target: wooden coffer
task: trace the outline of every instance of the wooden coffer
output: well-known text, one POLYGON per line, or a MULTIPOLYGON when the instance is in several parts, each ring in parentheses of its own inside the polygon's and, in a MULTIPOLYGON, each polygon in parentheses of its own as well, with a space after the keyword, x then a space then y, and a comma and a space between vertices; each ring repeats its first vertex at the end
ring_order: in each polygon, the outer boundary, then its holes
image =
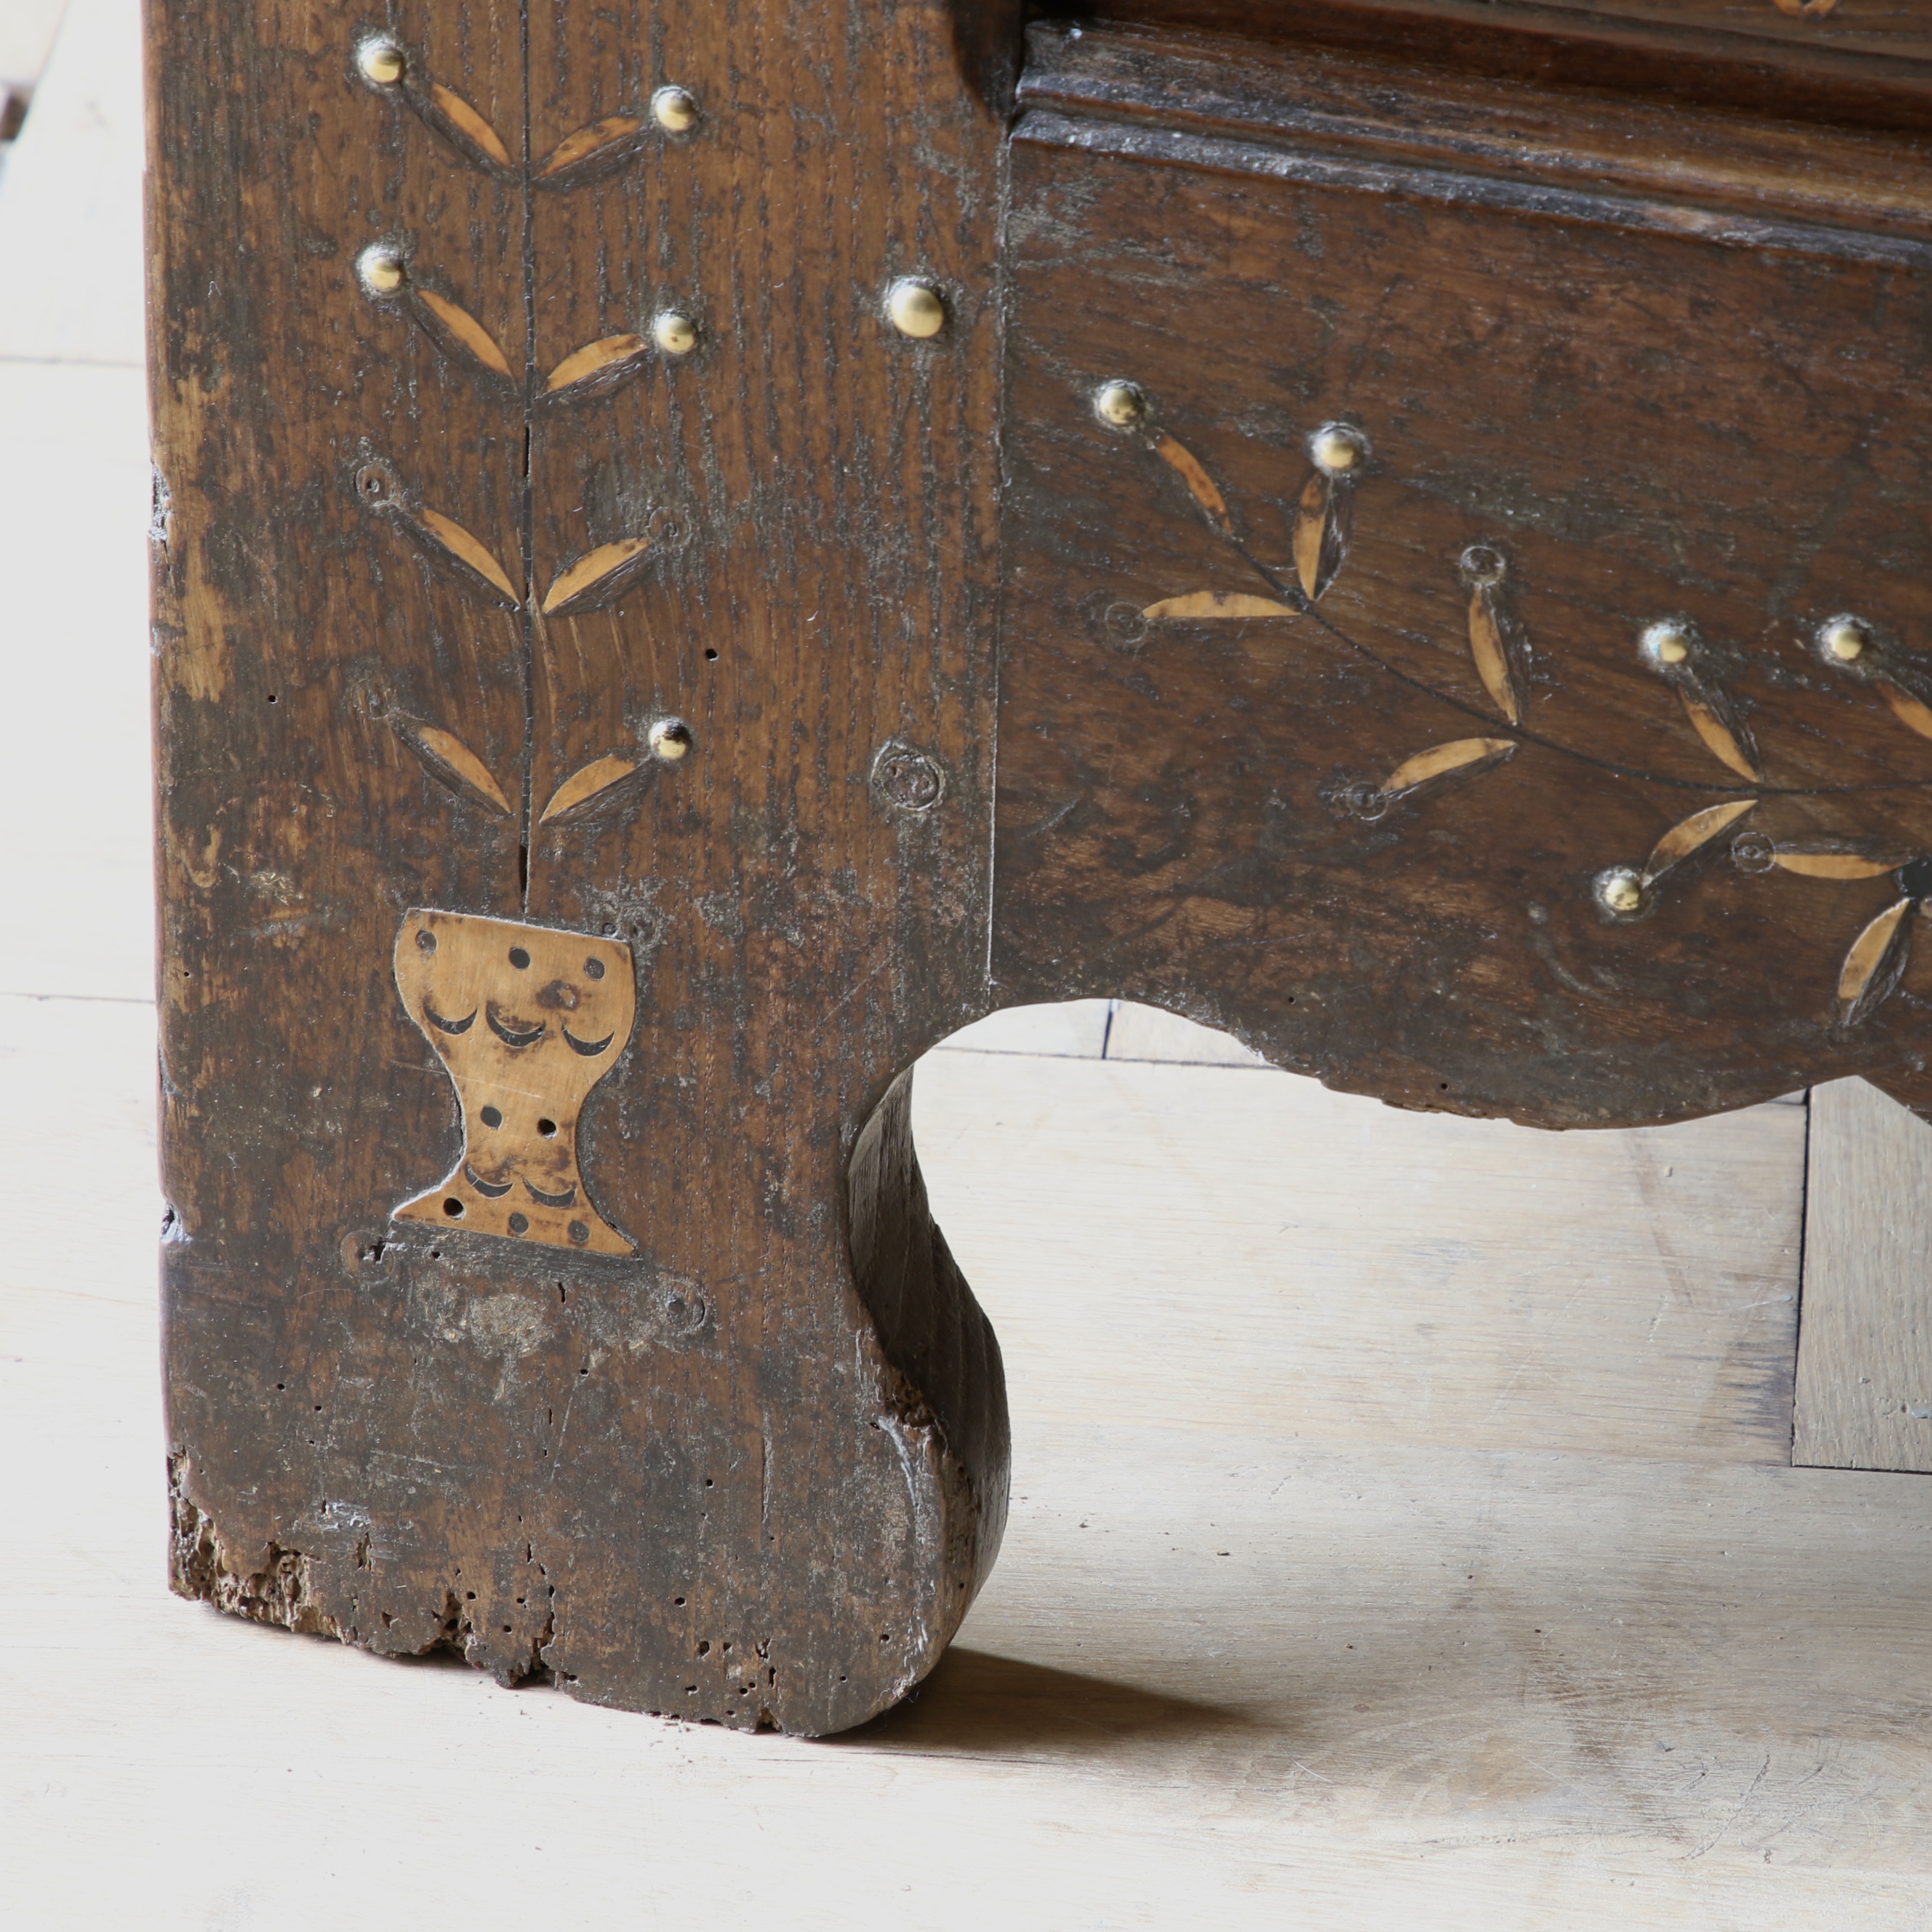
POLYGON ((928 1214, 909 1128, 910 1068, 936 1040, 1003 1004, 1123 994, 1224 1028, 1284 1066, 1396 1102, 1573 1129, 1674 1120, 1852 1073, 1923 1099, 1932 998, 1932 9, 1918 0, 1700 0, 1680 5, 1149 4, 1117 20, 1039 21, 959 0, 739 0, 734 4, 177 0, 150 9, 152 266, 168 1426, 176 1588, 242 1614, 400 1655, 449 1647, 508 1682, 546 1676, 595 1701, 740 1725, 832 1732, 884 1709, 934 1664, 994 1558, 1005 1512, 1008 1432, 998 1344, 928 1214))

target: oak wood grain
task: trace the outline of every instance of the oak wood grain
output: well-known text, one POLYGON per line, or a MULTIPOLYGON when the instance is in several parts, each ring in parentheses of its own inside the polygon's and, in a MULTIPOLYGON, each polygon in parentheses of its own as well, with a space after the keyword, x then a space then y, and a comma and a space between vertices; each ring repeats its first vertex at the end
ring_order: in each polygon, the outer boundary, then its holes
MULTIPOLYGON (((1932 562, 1922 508, 1932 288, 1928 154, 1902 134, 1921 79, 1909 57, 1825 48, 1799 88, 1783 38, 1628 20, 1516 34, 1565 58, 1479 82, 1452 46, 1358 54, 1041 29, 1004 154, 1014 14, 925 0, 751 0, 728 14, 422 0, 377 30, 320 8, 197 0, 150 28, 167 1355, 176 1588, 243 1616, 405 1655, 453 1650, 508 1683, 548 1677, 592 1702, 815 1733, 862 1723, 930 1671, 988 1571, 1006 1512, 1008 1438, 1000 1348, 933 1216, 914 1148, 908 1067, 932 1043, 998 1004, 1130 995, 1217 1025, 1274 1062, 1408 1106, 1569 1126, 1670 1122, 1855 1072, 1916 1092, 1931 997, 1919 932, 1932 895, 1932 562), (484 933, 444 1012, 428 944, 484 933), (1608 94, 1681 55, 1676 112, 1608 94), (569 1003, 611 1016, 607 1037, 550 1033, 569 1003), (1614 41, 1588 96, 1556 86, 1614 41)), ((1756 1456, 1784 1439, 1789 1306, 1703 1310, 1736 1386, 1653 1351, 1652 1372, 1756 1456)), ((1506 1412, 1524 1378, 1446 1406, 1506 1412)))
POLYGON ((1932 29, 1916 0, 1838 0, 1837 5, 1793 14, 1777 0, 1076 0, 1076 4, 1034 4, 1032 14, 1049 20, 1206 29, 1294 49, 1325 46, 1401 55, 1472 74, 1560 88, 1600 87, 1796 119, 1897 128, 1932 128, 1932 29))
POLYGON ((1030 30, 1020 102, 1179 131, 1284 144, 1300 150, 1450 168, 1539 184, 1574 183, 1682 202, 1685 224, 1710 226, 1714 211, 1926 237, 1932 232, 1932 139, 1841 125, 1821 149, 1819 130, 1784 118, 1732 113, 1695 117, 1648 92, 1554 86, 1423 63, 1392 41, 1372 54, 1274 46, 1246 38, 1182 34, 1110 24, 1079 28, 1042 25, 1030 30))
MULTIPOLYGON (((1916 871, 1824 881, 1784 868, 1785 852, 1918 850, 1932 835, 1926 744, 1880 692, 1919 679, 1925 634, 1918 430, 1930 400, 1896 319, 1932 293, 1922 243, 1852 226, 1687 214, 1707 176, 1720 199, 1754 135, 1684 115, 1672 200, 1596 190, 1587 139, 1574 156, 1534 136, 1492 174, 1385 163, 1303 130, 1293 145, 1190 130, 1216 119, 1287 126, 1252 99, 1293 62, 1224 62, 1214 93, 1178 55, 1185 124, 1141 42, 1126 112, 1118 43, 1096 32, 1053 49, 1050 105, 1022 115, 1013 140, 1004 646, 994 971, 1006 998, 1118 994, 1180 1010, 1294 1068, 1400 1102, 1574 1126, 1676 1118, 1854 1072, 1909 1075, 1923 1054, 1916 871), (1366 453, 1322 500, 1348 527, 1315 596, 1292 561, 1325 426, 1343 425, 1366 453), (1468 620, 1473 584, 1522 654, 1503 698, 1468 620), (1870 607, 1870 654, 1834 667, 1818 655, 1832 614, 1870 607), (1145 416, 1124 429, 1096 416, 1100 384, 1138 384, 1145 416), (1226 615, 1174 600, 1258 593, 1296 615, 1226 615)), ((1391 78, 1376 112, 1402 122, 1407 83, 1391 78)), ((1297 115, 1315 100, 1316 60, 1288 89, 1297 115)), ((1838 150, 1812 137, 1821 174, 1838 150)))
POLYGON ((936 1659, 992 1558, 1004 1506, 998 1360, 956 1270, 943 1269, 904 1138, 847 1201, 847 1157, 894 1079, 928 1042, 983 1010, 989 800, 995 127, 941 4, 598 12, 433 0, 391 16, 400 59, 362 60, 362 25, 332 10, 212 0, 151 18, 154 396, 167 518, 157 572, 170 1400, 178 1588, 245 1613, 404 1654, 451 1647, 508 1682, 550 1674, 587 1700, 812 1732, 849 1726, 903 1693, 936 1659), (415 908, 524 924, 527 950, 635 962, 637 1022, 575 1127, 580 1180, 635 1260, 542 1246, 530 1211, 488 1236, 388 1216, 460 1156, 459 1097, 388 976, 399 927, 415 908), (910 272, 946 290, 946 329, 915 346, 885 324, 883 290, 910 272), (698 323, 691 353, 583 358, 671 306, 698 323), (892 748, 938 774, 929 809, 874 782, 892 748), (690 91, 697 120, 673 135, 648 110, 667 81, 690 91), (878 1230, 877 1284, 853 1270, 848 1218, 878 1230))

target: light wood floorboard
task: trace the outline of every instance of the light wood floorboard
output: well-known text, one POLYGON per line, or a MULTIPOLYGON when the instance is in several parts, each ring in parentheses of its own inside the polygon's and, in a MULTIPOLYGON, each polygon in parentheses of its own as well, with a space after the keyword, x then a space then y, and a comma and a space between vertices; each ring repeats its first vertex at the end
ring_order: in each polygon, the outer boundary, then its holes
POLYGON ((1814 1090, 1794 1458, 1800 1464, 1932 1472, 1932 1130, 1898 1102, 1861 1080, 1844 1080, 1814 1090))
POLYGON ((1014 1388, 1068 1416, 1364 1442, 1516 1446, 1706 1461, 1789 1462, 1804 1112, 1778 1103, 1666 1129, 1572 1135, 1400 1112, 1297 1078, 1202 1066, 1061 1060, 1047 1073, 1001 1055, 932 1054, 915 1081, 915 1121, 937 1219, 1000 1328, 1014 1388), (1070 1348, 1089 1370, 1064 1384, 1070 1348))

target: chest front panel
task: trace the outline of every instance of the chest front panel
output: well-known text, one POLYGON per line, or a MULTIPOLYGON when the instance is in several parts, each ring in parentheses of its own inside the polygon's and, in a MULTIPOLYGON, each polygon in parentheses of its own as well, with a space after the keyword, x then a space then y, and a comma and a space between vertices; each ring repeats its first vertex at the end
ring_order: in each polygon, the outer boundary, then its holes
POLYGON ((1177 1004, 1343 1086, 1564 1125, 1652 1118, 1741 1102, 1912 1053, 1932 986, 1910 950, 1932 869, 1932 544, 1926 522, 1932 250, 1891 215, 1836 225, 1774 196, 1746 214, 1711 142, 1692 130, 1670 199, 1555 168, 1418 165, 1426 128, 1392 160, 1367 139, 1269 140, 1120 118, 1118 94, 1086 116, 1046 106, 1022 122, 1013 149, 997 973, 1020 982, 1177 1004))

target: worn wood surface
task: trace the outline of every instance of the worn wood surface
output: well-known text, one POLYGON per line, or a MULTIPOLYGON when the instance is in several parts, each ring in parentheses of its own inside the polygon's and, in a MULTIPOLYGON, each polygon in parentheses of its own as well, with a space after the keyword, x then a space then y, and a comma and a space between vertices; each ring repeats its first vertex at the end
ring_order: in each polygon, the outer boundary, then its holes
POLYGON ((1058 22, 1096 15, 1103 22, 1214 31, 1300 50, 1322 46, 1400 56, 1480 74, 1568 89, 1606 88, 1795 118, 1898 128, 1932 127, 1932 23, 1922 0, 1838 0, 1821 8, 1814 0, 1797 9, 1783 0, 1076 0, 1076 4, 1034 4, 1033 14, 1058 22))
POLYGON ((1844 1082, 1814 1089, 1804 1238, 1804 1277, 1792 1460, 1801 1465, 1932 1472, 1932 1318, 1928 1318, 1928 1282, 1932 1282, 1932 1130, 1893 1100, 1862 1082, 1844 1082))
MULTIPOLYGON (((603 1914, 815 1928, 914 1912, 932 1926, 1218 1924, 1274 1928, 1298 1915, 1352 1928, 1720 1928, 1919 1932, 1932 1906, 1924 1857, 1922 1534, 1914 1479, 1348 1444, 1288 1466, 1198 1413, 1124 1457, 1101 1432, 1054 1426, 1066 1391, 1097 1412, 1105 1384, 1082 1380, 1106 1278, 1082 1281, 1082 1215, 1112 1266, 1165 1148, 1214 1167, 1220 1102, 1143 1110, 1131 1185, 1107 1197, 1077 1124, 1066 1124, 1070 1169, 1001 1129, 1019 1114, 1050 1118, 1054 1068, 1021 1065, 969 1120, 922 1070, 914 1119, 940 1213, 1012 1351, 1022 1480, 1001 1566, 898 1736, 874 1729, 836 1748, 653 1724, 434 1667, 402 1670, 185 1609, 163 1593, 156 1560, 152 1028, 138 1005, 78 994, 142 993, 146 885, 118 856, 129 812, 110 790, 61 791, 74 758, 107 776, 140 767, 143 730, 118 695, 146 676, 139 586, 125 590, 147 520, 138 388, 117 370, 0 366, 0 438, 15 454, 0 574, 91 700, 82 718, 47 691, 7 777, 68 800, 72 928, 9 925, 0 1012, 0 1150, 46 1190, 0 1260, 0 1451, 15 1470, 13 1528, 35 1559, 0 1572, 0 1623, 13 1664, 0 1783, 9 1912, 26 1924, 255 1928, 286 1918, 295 1870, 307 1911, 371 1924, 603 1914), (1564 1462, 1592 1474, 1582 1494, 1538 1499, 1564 1462), (1276 1569, 1252 1569, 1250 1541, 1282 1552, 1276 1569)), ((1212 1396, 1222 1346, 1215 1255, 1266 1246, 1311 1149, 1291 1136, 1225 1157, 1283 1178, 1263 1226, 1243 1231, 1210 1196, 1160 1340, 1180 1388, 1212 1396)), ((0 856, 12 902, 40 905, 35 853, 16 839, 0 856)), ((1372 1168, 1349 1179, 1364 1225, 1402 1206, 1372 1168)), ((1434 1258, 1425 1244, 1375 1292, 1426 1297, 1434 1258)), ((1320 1134, 1331 1097, 1278 1076, 1237 1074, 1306 1094, 1320 1134)), ((1504 1266, 1518 1224, 1499 1216, 1484 1232, 1504 1266)), ((1261 1282, 1232 1282, 1233 1312, 1251 1322, 1261 1282)), ((1765 1174, 1773 1214, 1797 1181, 1765 1174)))
POLYGON ((1178 134, 1282 144, 1305 154, 1450 169, 1550 189, 1604 188, 1685 207, 1681 225, 1721 232, 1720 212, 1925 238, 1932 233, 1926 189, 1932 170, 1932 137, 1850 127, 1835 129, 1822 154, 1817 129, 1786 120, 1728 115, 1693 117, 1652 92, 1551 88, 1462 68, 1427 68, 1388 46, 1370 56, 1118 27, 1067 34, 1042 28, 1032 35, 1024 92, 1028 104, 1078 114, 1104 113, 1135 125, 1178 134))
MULTIPOLYGON (((1585 102, 1576 160, 1536 138, 1466 174, 1428 80, 1384 88, 1372 112, 1430 167, 1384 165, 1278 100, 1282 62, 1228 66, 1198 119, 1296 124, 1297 146, 1166 124, 1164 88, 1198 99, 1190 41, 1165 70, 1140 38, 1036 28, 1012 157, 1005 630, 994 972, 1016 997, 1116 993, 1189 1012, 1290 1066, 1400 1102, 1571 1126, 1664 1119, 1766 1097, 1837 1073, 1906 1073, 1923 1058, 1925 970, 1910 962, 1932 814, 1926 711, 1921 440, 1929 400, 1906 316, 1932 296, 1931 256, 1874 214, 1828 228, 1687 209, 1707 175, 1728 195, 1763 164, 1759 135, 1686 116, 1669 200, 1592 191, 1623 110, 1585 102), (1143 412, 1124 427, 1100 418, 1095 394, 1112 378, 1138 385, 1143 412), (1844 662, 1820 641, 1836 615, 1868 624, 1844 662), (1339 424, 1346 464, 1322 471, 1321 433, 1339 424)), ((1896 178, 1932 178, 1903 145, 1896 178)))
MULTIPOLYGON (((242 1614, 406 1655, 452 1648, 507 1682, 552 1676, 591 1701, 814 1732, 862 1722, 930 1670, 988 1570, 1004 1518, 1008 1440, 999 1349, 932 1215, 915 1150, 908 1067, 924 1048, 996 1004, 1126 995, 1214 1023, 1274 1062, 1402 1104, 1564 1127, 1666 1122, 1861 1072, 1916 1095, 1932 992, 1912 950, 1932 881, 1932 687, 1923 476, 1932 154, 1916 137, 1791 127, 1414 68, 1412 48, 1298 53, 1134 30, 1036 29, 1004 176, 1010 9, 758 0, 726 16, 430 0, 375 22, 201 0, 150 23, 167 1364, 176 1587, 242 1614), (895 286, 911 277, 927 323, 895 328, 895 286)), ((1643 1319, 1657 1405, 1710 1420, 1688 1457, 1782 1449, 1790 1307, 1730 1240, 1643 1319)), ((1445 1427, 1534 1398, 1537 1371, 1484 1382, 1502 1282, 1439 1370, 1445 1427)), ((1688 33, 1720 66, 1760 43, 1704 18, 1617 28, 1654 60, 1688 33)), ((1844 112, 1875 56, 1829 43, 1803 112, 1844 112)), ((1310 1309, 1308 1349, 1362 1347, 1310 1309)), ((1696 1228, 1742 1234, 1707 1192, 1696 1228)))
POLYGON ((990 735, 994 124, 945 7, 758 4, 722 14, 434 4, 388 16, 399 58, 367 66, 359 17, 212 0, 150 14, 154 411, 165 511, 157 572, 169 1388, 179 1587, 250 1614, 406 1654, 448 1645, 507 1680, 553 1671, 581 1697, 735 1723, 836 1730, 880 1708, 931 1666, 992 1560, 1004 1504, 998 1358, 955 1271, 908 1308, 893 1248, 931 1246, 908 1150, 879 1168, 902 1192, 850 1210, 880 1228, 884 1318, 868 1310, 847 1246, 846 1156, 893 1076, 983 1004, 990 735), (398 929, 412 908, 524 922, 532 948, 608 943, 636 962, 638 1021, 586 1109, 575 1148, 590 1196, 638 1244, 634 1262, 397 1222, 390 1210, 457 1162, 458 1096, 391 978, 398 929), (912 272, 946 292, 946 328, 915 344, 886 326, 884 290, 912 272), (577 359, 673 310, 695 324, 688 352, 577 359), (694 124, 668 133, 648 105, 662 85, 688 90, 694 124), (936 772, 943 805, 886 779, 936 772))

